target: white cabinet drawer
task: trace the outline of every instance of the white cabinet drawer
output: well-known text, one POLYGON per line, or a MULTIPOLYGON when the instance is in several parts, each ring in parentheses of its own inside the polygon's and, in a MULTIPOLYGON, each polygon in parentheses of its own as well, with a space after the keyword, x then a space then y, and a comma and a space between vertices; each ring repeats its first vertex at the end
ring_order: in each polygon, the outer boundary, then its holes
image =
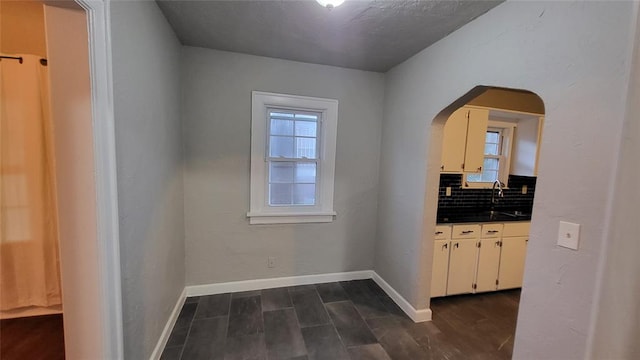
POLYGON ((504 237, 527 236, 529 235, 530 227, 530 222, 509 222, 504 224, 504 227, 502 235, 504 237))
POLYGON ((482 227, 481 234, 481 238, 485 239, 486 238, 497 238, 501 236, 502 234, 503 228, 503 224, 483 224, 482 227))
POLYGON ((445 225, 437 225, 435 229, 434 239, 437 240, 447 240, 451 238, 451 226, 445 225))
POLYGON ((476 224, 477 225, 454 225, 452 228, 452 236, 451 234, 452 239, 468 239, 479 238, 481 229, 481 226, 476 224))

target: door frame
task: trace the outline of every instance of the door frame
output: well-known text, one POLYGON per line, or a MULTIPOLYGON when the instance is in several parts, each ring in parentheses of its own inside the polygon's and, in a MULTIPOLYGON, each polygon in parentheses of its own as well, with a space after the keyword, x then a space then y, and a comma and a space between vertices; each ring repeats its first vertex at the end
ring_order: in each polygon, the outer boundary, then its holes
MULTIPOLYGON (((116 154, 112 73, 109 0, 75 0, 86 12, 87 21, 90 74, 95 175, 98 261, 94 265, 97 269, 98 278, 95 280, 100 290, 101 307, 96 310, 101 323, 90 326, 101 329, 102 341, 102 354, 96 354, 96 358, 109 359, 123 359, 123 331, 120 262, 117 181, 116 154)), ((66 309, 63 311, 73 311, 73 309, 66 309)))

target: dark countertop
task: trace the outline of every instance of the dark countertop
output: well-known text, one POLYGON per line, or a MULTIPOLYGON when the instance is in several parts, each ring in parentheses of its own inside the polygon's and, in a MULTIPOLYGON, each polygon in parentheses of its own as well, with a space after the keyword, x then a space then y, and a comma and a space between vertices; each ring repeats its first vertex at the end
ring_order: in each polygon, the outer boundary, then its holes
POLYGON ((460 213, 438 214, 437 220, 437 224, 467 223, 497 222, 524 221, 531 221, 531 214, 517 213, 513 211, 497 212, 481 211, 474 213, 460 213))

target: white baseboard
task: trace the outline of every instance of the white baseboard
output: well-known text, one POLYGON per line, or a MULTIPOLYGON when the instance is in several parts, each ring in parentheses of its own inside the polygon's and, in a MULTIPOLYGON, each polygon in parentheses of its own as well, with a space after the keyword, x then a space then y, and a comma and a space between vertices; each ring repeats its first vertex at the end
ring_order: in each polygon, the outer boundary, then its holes
POLYGON ((186 286, 178 301, 149 360, 159 360, 187 296, 199 296, 273 288, 354 280, 373 279, 402 310, 415 322, 431 321, 432 313, 430 309, 417 310, 382 278, 373 270, 298 276, 264 279, 249 280, 201 285, 186 286))
POLYGON ((196 296, 220 294, 224 293, 257 290, 293 286, 353 280, 370 279, 373 275, 373 270, 360 271, 299 276, 237 281, 231 282, 189 286, 186 287, 187 296, 196 296))
POLYGON ((372 278, 387 294, 405 313, 408 316, 415 322, 423 322, 432 320, 432 312, 430 308, 425 309, 417 310, 392 287, 381 277, 374 271, 372 271, 373 275, 372 278))
POLYGON ((181 310, 185 302, 187 295, 186 287, 182 292, 175 305, 166 324, 155 348, 150 357, 150 360, 159 360, 166 345, 168 341, 174 326, 177 320, 181 310))

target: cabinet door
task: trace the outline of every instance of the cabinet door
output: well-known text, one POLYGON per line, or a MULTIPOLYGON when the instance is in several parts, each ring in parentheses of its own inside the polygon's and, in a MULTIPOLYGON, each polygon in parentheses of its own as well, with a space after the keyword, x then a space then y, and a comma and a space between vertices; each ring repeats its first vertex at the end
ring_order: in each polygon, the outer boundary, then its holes
POLYGON ((441 171, 448 172, 462 172, 465 159, 465 152, 467 129, 467 114, 469 110, 463 107, 455 111, 448 119, 444 127, 442 161, 441 171))
POLYGON ((489 111, 488 109, 481 109, 469 108, 469 114, 466 141, 466 148, 464 162, 464 172, 481 172, 482 170, 484 159, 484 151, 486 140, 486 135, 488 123, 489 111))
POLYGON ((510 237, 502 239, 502 247, 500 261, 498 290, 514 288, 518 288, 522 286, 522 284, 527 246, 528 237, 510 237))
POLYGON ((431 297, 438 297, 446 295, 450 247, 450 240, 436 240, 434 243, 433 268, 432 272, 431 293, 431 297))
POLYGON ((462 239, 458 240, 452 240, 451 243, 447 289, 447 295, 469 293, 473 293, 473 286, 475 275, 477 256, 477 240, 473 239, 462 239))
POLYGON ((498 275, 501 251, 499 238, 489 238, 480 240, 480 246, 478 250, 478 263, 476 279, 476 292, 494 291, 497 287, 496 282, 498 275))

